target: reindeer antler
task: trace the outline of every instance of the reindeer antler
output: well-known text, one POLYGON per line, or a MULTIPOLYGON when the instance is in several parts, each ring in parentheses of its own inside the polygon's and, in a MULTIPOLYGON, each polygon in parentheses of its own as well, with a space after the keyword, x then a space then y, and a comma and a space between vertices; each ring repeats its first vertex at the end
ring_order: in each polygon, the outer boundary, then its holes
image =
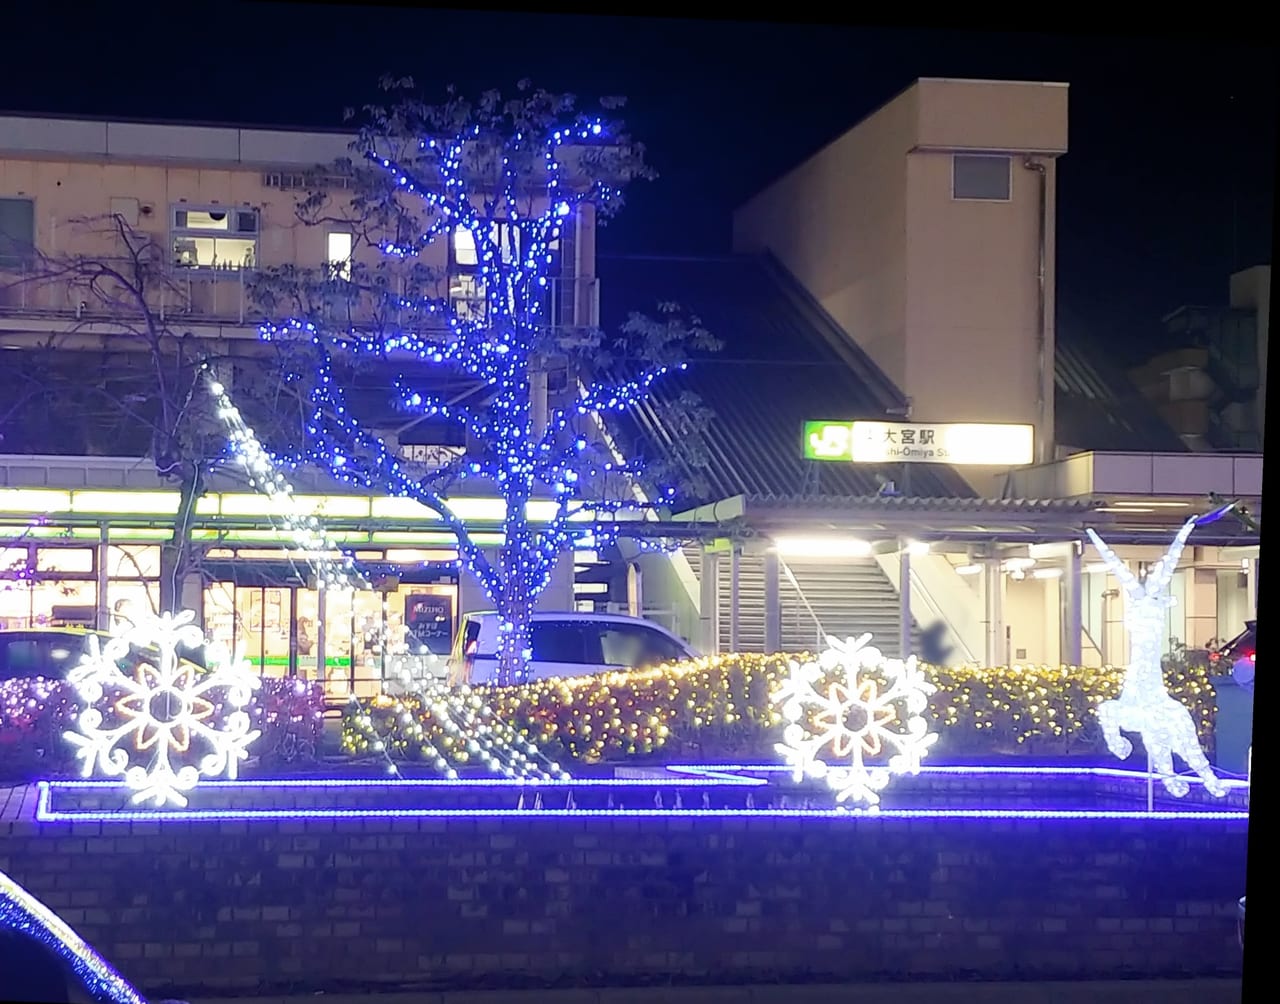
POLYGON ((1086 528, 1086 533, 1111 573, 1115 575, 1125 589, 1126 593, 1135 596, 1141 595, 1142 585, 1128 567, 1097 534, 1092 528, 1086 528))
POLYGON ((1164 555, 1152 568, 1145 581, 1145 594, 1150 597, 1158 594, 1167 588, 1176 570, 1183 550, 1191 534, 1200 523, 1200 517, 1192 517, 1185 523, 1164 555))

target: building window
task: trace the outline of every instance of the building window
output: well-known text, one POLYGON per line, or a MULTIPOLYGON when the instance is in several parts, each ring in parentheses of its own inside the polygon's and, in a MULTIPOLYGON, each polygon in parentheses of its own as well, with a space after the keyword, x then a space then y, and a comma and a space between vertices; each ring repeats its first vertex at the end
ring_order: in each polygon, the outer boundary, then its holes
POLYGON ((350 233, 338 232, 332 232, 327 235, 326 259, 332 278, 348 281, 351 277, 351 262, 353 251, 353 237, 350 233))
POLYGON ((34 200, 22 198, 0 198, 0 268, 19 268, 31 264, 35 245, 34 200))
POLYGON ((953 173, 952 192, 954 200, 997 201, 1009 201, 1011 197, 1012 158, 1002 155, 978 155, 956 154, 953 158, 953 173))
MULTIPOLYGON (((450 305, 459 320, 481 321, 484 317, 487 297, 484 283, 480 275, 482 250, 478 245, 475 234, 467 228, 457 227, 452 231, 449 243, 449 268, 448 273, 450 305)), ((504 265, 513 265, 518 261, 520 232, 518 228, 502 221, 495 221, 489 224, 489 240, 496 249, 504 265)))
POLYGON ((477 267, 479 263, 474 233, 469 229, 458 227, 452 232, 451 251, 451 266, 458 268, 464 268, 477 267))
POLYGON ((184 204, 174 208, 171 214, 171 231, 174 266, 180 268, 239 271, 237 270, 256 267, 258 254, 259 215, 256 209, 218 206, 197 207, 184 204))

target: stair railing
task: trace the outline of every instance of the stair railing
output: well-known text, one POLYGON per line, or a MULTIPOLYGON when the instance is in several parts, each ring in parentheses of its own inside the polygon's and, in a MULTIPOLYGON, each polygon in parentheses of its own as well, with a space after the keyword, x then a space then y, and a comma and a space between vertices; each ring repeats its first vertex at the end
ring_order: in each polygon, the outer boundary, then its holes
POLYGON ((817 631, 815 651, 822 651, 826 646, 827 633, 824 628, 819 617, 805 595, 792 571, 784 560, 779 557, 779 567, 794 590, 800 601, 812 619, 817 631))
POLYGON ((978 660, 975 655, 968 647, 950 619, 925 586, 917 572, 911 570, 909 576, 912 599, 919 597, 929 609, 932 617, 945 625, 951 642, 961 649, 965 657, 965 661, 970 664, 976 664, 978 660))

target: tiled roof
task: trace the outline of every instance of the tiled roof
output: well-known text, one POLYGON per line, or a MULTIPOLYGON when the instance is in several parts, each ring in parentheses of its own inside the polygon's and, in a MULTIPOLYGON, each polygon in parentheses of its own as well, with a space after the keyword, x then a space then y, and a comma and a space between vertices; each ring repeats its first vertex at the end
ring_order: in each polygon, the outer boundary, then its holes
MULTIPOLYGON (((651 312, 661 302, 675 303, 696 315, 724 347, 717 353, 692 361, 688 371, 655 384, 655 407, 647 405, 617 427, 621 438, 650 446, 674 435, 665 425, 661 405, 692 391, 714 416, 707 434, 708 462, 698 473, 706 485, 695 502, 741 495, 757 497, 823 499, 875 496, 881 487, 877 474, 900 483, 901 467, 822 463, 802 459, 802 433, 805 420, 882 419, 906 400, 888 378, 842 331, 800 284, 774 261, 764 257, 670 258, 602 258, 597 262, 602 283, 601 319, 604 330, 616 330, 632 311, 651 312)), ((974 495, 968 485, 949 468, 937 465, 912 465, 910 490, 913 495, 942 497, 974 495)))
MULTIPOLYGON (((1102 501, 1082 499, 1039 499, 1005 498, 991 499, 974 497, 956 498, 932 498, 897 496, 883 496, 841 499, 825 496, 820 502, 847 505, 851 508, 922 511, 937 513, 1038 514, 1087 514, 1106 504, 1102 501)), ((767 504, 793 504, 808 501, 801 496, 782 496, 778 497, 763 497, 752 500, 767 504)))
POLYGON ((1104 346, 1096 343, 1087 336, 1071 335, 1061 329, 1058 333, 1055 363, 1055 414, 1056 438, 1059 444, 1082 450, 1154 452, 1186 452, 1187 447, 1141 394, 1104 346))

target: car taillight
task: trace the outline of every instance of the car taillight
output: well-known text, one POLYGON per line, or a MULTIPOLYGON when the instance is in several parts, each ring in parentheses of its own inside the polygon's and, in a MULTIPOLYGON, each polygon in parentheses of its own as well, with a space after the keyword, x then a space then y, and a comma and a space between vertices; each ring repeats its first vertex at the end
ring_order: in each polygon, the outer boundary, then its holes
POLYGON ((1256 652, 1251 652, 1247 655, 1250 661, 1256 664, 1256 652))

